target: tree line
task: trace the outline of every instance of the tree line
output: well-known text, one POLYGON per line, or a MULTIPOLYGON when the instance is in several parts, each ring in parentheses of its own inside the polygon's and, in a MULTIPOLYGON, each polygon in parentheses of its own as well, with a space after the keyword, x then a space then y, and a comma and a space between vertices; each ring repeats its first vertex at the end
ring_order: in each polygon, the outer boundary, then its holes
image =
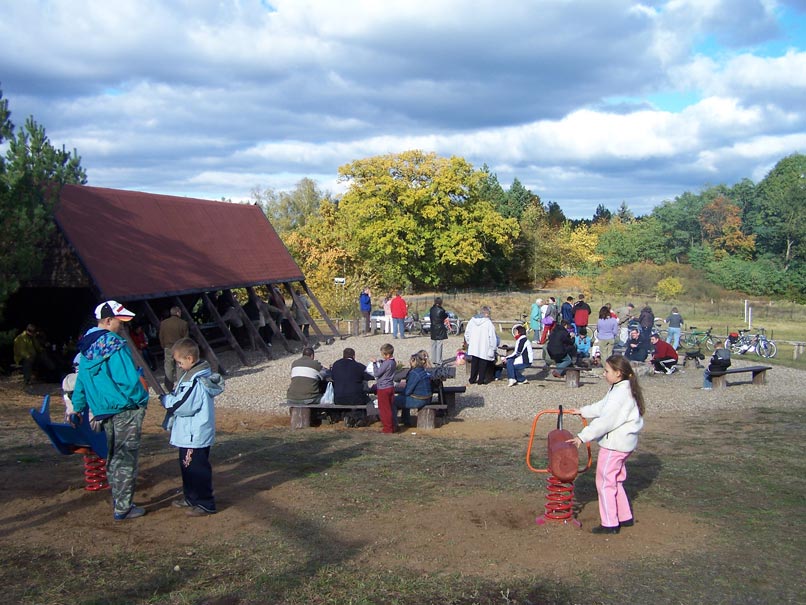
POLYGON ((476 287, 539 288, 559 276, 578 276, 602 291, 629 291, 631 281, 641 284, 637 292, 647 292, 647 286, 659 295, 671 299, 684 293, 686 276, 694 272, 725 289, 806 302, 806 155, 795 154, 782 158, 758 185, 746 178, 734 185, 715 185, 697 193, 686 192, 661 204, 644 216, 635 216, 624 202, 613 212, 600 203, 590 219, 570 220, 556 202, 545 203, 516 178, 506 190, 486 165, 477 170, 464 159, 414 150, 356 160, 339 168, 339 176, 348 188, 340 198, 321 192, 311 179, 303 179, 291 193, 254 189, 251 201, 260 204, 310 281, 334 309, 347 311, 364 284, 383 291, 399 287, 414 291, 476 287), (334 284, 334 277, 346 277, 346 286, 334 284))

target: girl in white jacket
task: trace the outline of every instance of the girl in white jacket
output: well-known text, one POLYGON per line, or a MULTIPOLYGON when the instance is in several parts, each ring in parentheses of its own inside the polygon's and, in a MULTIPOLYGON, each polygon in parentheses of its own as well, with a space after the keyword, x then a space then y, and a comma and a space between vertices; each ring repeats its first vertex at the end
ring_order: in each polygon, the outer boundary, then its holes
POLYGON ((579 414, 592 421, 575 437, 567 442, 578 446, 596 439, 600 447, 597 463, 596 478, 601 524, 591 530, 593 534, 618 534, 621 527, 631 527, 634 523, 632 512, 623 485, 627 476, 625 462, 637 446, 638 434, 643 426, 644 400, 637 378, 628 360, 620 355, 613 355, 606 360, 604 374, 610 388, 606 396, 601 401, 570 412, 579 414))

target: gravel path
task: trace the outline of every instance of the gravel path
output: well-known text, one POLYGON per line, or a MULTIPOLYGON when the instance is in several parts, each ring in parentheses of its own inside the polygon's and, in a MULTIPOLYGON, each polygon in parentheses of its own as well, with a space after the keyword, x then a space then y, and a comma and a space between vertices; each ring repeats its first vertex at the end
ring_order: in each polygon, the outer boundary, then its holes
MULTIPOLYGON (((689 415, 720 409, 747 409, 760 406, 803 407, 806 402, 806 371, 777 366, 768 372, 768 385, 752 386, 750 374, 741 374, 730 380, 726 390, 701 391, 702 371, 690 365, 673 375, 648 375, 639 379, 644 392, 648 413, 659 414, 689 415)), ((467 385, 467 392, 457 396, 457 416, 463 419, 531 421, 539 410, 563 406, 577 407, 602 399, 607 387, 600 370, 582 371, 581 388, 570 389, 565 386, 565 381, 546 376, 542 361, 537 361, 525 374, 529 383, 508 388, 506 379, 487 385, 467 385)), ((269 414, 288 415, 287 408, 282 406, 290 379, 290 366, 300 353, 278 355, 283 346, 278 342, 274 348, 278 358, 271 361, 256 353, 246 352, 253 365, 241 368, 233 353, 227 352, 221 356, 222 364, 231 369, 224 394, 215 401, 218 406, 251 411, 264 411, 269 414)), ((390 339, 383 335, 365 337, 350 337, 330 345, 321 345, 316 351, 316 358, 327 366, 340 359, 344 348, 351 347, 356 351, 356 360, 364 362, 379 356, 379 348, 385 341, 395 345, 395 356, 398 361, 407 359, 413 353, 421 349, 431 350, 428 336, 414 336, 403 341, 390 339)), ((445 356, 461 347, 462 336, 450 336, 444 346, 445 356)), ((458 366, 456 378, 445 382, 452 385, 467 384, 466 367, 458 366)), ((764 364, 764 360, 735 358, 732 367, 764 364)))

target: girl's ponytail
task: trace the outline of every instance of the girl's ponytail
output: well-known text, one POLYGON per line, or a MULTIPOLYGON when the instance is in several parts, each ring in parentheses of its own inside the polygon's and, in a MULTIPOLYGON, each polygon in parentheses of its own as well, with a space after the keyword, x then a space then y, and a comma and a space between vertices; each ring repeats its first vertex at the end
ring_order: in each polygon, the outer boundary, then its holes
POLYGON ((637 376, 631 364, 626 358, 620 355, 611 355, 606 361, 613 369, 620 373, 623 379, 628 379, 630 386, 632 395, 636 402, 640 415, 643 416, 645 411, 645 405, 642 391, 638 382, 637 376))

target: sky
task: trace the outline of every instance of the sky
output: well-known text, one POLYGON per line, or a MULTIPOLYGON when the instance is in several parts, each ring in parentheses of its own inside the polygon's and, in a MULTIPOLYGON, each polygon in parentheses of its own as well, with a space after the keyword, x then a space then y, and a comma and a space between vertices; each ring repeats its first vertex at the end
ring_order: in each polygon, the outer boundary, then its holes
POLYGON ((806 151, 806 0, 192 0, 0 0, 0 87, 18 126, 30 115, 45 127, 52 144, 78 150, 90 185, 210 199, 247 200, 255 187, 289 191, 305 176, 337 197, 345 189, 337 168, 358 159, 413 149, 463 157, 479 169, 486 164, 506 190, 516 178, 545 202, 557 202, 569 218, 590 218, 599 204, 614 211, 624 202, 636 214, 644 214, 665 200, 717 184, 732 185, 747 177, 758 183, 781 158, 806 151))

